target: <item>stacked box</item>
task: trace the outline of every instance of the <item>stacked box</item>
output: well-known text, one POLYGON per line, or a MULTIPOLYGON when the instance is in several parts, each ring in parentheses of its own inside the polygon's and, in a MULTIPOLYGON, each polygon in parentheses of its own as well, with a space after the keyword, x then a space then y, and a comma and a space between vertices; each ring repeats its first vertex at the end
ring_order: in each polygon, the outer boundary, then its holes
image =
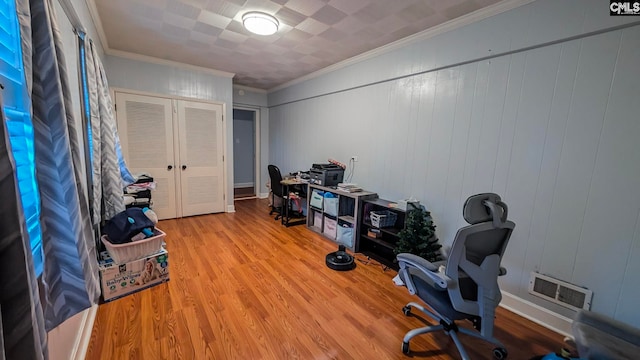
POLYGON ((115 264, 106 251, 101 254, 101 259, 99 263, 99 269, 103 299, 106 302, 114 300, 130 294, 169 281, 168 253, 163 247, 159 252, 141 259, 134 260, 123 264, 115 264))

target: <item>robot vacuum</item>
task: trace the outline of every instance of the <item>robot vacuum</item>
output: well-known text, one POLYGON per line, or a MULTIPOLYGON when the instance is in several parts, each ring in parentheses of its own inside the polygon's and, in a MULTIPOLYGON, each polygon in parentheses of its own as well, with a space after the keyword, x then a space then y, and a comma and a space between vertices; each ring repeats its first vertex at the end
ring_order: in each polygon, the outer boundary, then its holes
POLYGON ((340 245, 338 251, 330 253, 326 255, 326 265, 331 269, 338 271, 343 271, 352 270, 356 266, 353 255, 348 254, 345 250, 345 246, 340 245))

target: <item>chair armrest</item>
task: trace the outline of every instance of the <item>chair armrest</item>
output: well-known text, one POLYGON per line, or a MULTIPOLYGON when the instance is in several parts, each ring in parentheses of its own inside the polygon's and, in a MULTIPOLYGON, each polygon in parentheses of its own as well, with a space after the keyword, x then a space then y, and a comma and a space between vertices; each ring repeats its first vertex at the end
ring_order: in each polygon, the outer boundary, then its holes
POLYGON ((401 264, 405 263, 418 270, 424 275, 424 278, 432 287, 444 290, 455 284, 453 280, 445 275, 444 273, 439 271, 438 267, 432 263, 416 255, 408 253, 402 253, 397 255, 397 259, 401 264))

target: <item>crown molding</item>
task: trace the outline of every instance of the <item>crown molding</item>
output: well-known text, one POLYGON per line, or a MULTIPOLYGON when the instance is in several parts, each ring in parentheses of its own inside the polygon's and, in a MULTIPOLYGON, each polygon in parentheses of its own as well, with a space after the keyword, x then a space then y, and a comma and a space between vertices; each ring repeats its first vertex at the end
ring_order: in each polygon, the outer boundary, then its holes
POLYGON ((110 48, 95 2, 95 0, 85 0, 88 9, 103 47, 104 52, 108 55, 113 56, 156 64, 170 66, 207 73, 212 75, 230 78, 234 77, 236 74, 210 68, 187 64, 169 60, 162 59, 150 56, 123 51, 110 48))
POLYGON ((243 85, 235 84, 233 84, 233 89, 249 91, 251 92, 258 93, 266 94, 268 90, 256 88, 243 85))
POLYGON ((107 55, 155 64, 175 67, 183 69, 207 73, 212 75, 229 78, 233 78, 236 74, 210 68, 193 65, 149 56, 118 50, 107 48, 105 51, 107 55))
POLYGON ((451 31, 487 18, 513 9, 530 3, 536 0, 504 0, 497 3, 451 20, 420 32, 406 37, 396 41, 350 58, 303 76, 277 86, 267 90, 268 94, 285 88, 329 73, 346 67, 381 55, 401 48, 417 42, 423 41, 443 33, 451 31))

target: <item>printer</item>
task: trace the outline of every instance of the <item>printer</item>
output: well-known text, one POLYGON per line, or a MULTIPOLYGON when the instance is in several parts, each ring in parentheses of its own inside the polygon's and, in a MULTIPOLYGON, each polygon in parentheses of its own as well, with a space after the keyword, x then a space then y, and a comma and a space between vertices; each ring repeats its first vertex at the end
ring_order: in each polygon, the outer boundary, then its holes
POLYGON ((310 179, 310 183, 323 186, 335 186, 343 181, 344 173, 344 169, 337 165, 329 163, 330 164, 313 164, 311 169, 309 171, 310 179))

